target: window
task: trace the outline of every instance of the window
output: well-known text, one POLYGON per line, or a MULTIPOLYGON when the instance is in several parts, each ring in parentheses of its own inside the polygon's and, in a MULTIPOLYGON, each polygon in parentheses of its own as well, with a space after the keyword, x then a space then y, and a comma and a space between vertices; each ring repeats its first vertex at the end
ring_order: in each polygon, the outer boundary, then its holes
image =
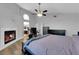
POLYGON ((29 16, 26 14, 23 15, 24 23, 23 22, 24 26, 24 30, 28 30, 29 26, 29 16))
POLYGON ((29 20, 29 16, 26 14, 23 15, 24 20, 29 20))
POLYGON ((25 26, 29 27, 29 22, 24 21, 24 26, 25 26))

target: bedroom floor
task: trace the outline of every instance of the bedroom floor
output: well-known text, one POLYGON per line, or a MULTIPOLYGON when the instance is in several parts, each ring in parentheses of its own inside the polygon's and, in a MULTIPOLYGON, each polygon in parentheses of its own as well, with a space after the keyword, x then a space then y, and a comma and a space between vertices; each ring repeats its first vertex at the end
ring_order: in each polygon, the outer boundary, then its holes
POLYGON ((1 51, 0 50, 0 55, 22 55, 22 50, 21 52, 22 46, 22 42, 26 41, 28 39, 28 35, 24 35, 23 39, 22 39, 18 41, 6 48, 1 51))

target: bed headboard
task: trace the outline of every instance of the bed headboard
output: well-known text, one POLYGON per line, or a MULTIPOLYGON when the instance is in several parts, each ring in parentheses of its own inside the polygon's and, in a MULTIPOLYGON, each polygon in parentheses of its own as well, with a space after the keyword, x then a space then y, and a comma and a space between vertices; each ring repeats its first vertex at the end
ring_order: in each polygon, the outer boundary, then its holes
POLYGON ((60 35, 65 36, 66 34, 66 30, 57 30, 49 29, 48 32, 48 34, 60 35))

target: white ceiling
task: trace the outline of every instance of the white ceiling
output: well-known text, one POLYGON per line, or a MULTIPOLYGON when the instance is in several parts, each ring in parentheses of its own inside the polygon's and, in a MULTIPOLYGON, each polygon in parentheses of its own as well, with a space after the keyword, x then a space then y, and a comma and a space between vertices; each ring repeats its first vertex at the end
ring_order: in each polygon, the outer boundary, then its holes
MULTIPOLYGON (((79 13, 79 3, 42 3, 41 6, 41 10, 43 10, 47 9, 48 11, 48 13, 79 13)), ((38 3, 19 3, 17 4, 24 8, 32 12, 33 14, 35 11, 36 10, 33 10, 38 8, 38 3)))

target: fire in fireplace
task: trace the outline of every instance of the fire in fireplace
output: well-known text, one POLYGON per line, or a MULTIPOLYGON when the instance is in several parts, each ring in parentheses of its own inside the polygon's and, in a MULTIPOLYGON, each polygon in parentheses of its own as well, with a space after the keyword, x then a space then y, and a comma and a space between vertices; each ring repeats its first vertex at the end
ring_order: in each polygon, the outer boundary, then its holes
POLYGON ((6 44, 16 39, 16 30, 13 30, 9 31, 5 31, 4 34, 4 38, 5 42, 4 40, 5 44, 6 44))

